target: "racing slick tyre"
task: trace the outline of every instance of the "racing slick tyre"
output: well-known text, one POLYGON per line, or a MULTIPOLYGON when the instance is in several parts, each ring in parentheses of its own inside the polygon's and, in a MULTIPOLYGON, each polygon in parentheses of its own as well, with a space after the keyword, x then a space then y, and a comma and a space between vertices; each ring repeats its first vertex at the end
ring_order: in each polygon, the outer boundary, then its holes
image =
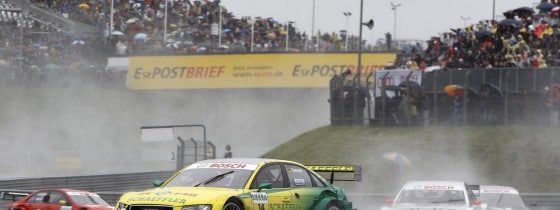
POLYGON ((243 209, 240 204, 234 201, 229 201, 224 205, 223 210, 241 210, 243 209))
POLYGON ((342 208, 338 206, 338 204, 337 203, 333 201, 334 202, 330 202, 325 209, 326 210, 342 210, 342 208))

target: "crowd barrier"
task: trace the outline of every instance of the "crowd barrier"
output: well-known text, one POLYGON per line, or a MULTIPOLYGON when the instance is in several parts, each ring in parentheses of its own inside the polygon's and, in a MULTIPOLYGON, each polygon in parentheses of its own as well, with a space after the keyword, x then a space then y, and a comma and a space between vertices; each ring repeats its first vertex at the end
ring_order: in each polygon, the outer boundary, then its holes
POLYGON ((396 82, 393 77, 377 74, 363 83, 350 82, 341 75, 334 76, 331 82, 331 124, 363 124, 364 122, 376 125, 398 126, 415 125, 506 125, 510 124, 527 125, 559 125, 558 113, 560 109, 560 68, 552 68, 508 68, 486 69, 449 69, 424 72, 419 76, 417 71, 408 71, 409 75, 401 76, 403 80, 396 82), (449 85, 457 86, 461 91, 454 96, 444 90, 449 85))

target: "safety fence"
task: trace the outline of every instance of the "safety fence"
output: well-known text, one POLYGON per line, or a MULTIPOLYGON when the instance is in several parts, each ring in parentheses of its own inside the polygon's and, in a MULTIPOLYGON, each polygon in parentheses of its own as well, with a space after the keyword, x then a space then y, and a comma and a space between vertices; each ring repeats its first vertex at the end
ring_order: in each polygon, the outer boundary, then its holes
POLYGON ((377 125, 399 126, 412 125, 505 125, 509 124, 546 125, 559 126, 560 100, 560 68, 508 68, 486 69, 449 69, 424 72, 405 70, 400 75, 392 73, 404 70, 389 70, 376 72, 375 76, 367 76, 365 82, 358 82, 352 79, 353 75, 338 75, 332 78, 330 88, 331 120, 332 124, 362 124, 367 123, 377 125))

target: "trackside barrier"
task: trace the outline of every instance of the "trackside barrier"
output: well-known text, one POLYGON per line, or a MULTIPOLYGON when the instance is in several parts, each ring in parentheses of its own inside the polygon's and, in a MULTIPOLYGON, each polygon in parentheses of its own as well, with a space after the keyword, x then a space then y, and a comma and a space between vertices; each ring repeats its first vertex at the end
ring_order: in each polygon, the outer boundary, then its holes
POLYGON ((153 180, 164 180, 172 175, 172 171, 160 171, 158 172, 147 172, 137 173, 115 174, 97 175, 83 176, 61 177, 36 178, 22 179, 4 180, 0 180, 0 189, 35 190, 47 188, 64 188, 81 189, 96 192, 114 192, 134 190, 139 190, 153 187, 153 180))
MULTIPOLYGON (((560 193, 525 193, 521 194, 527 205, 532 205, 530 209, 542 209, 553 210, 560 209, 560 193)), ((350 201, 357 204, 361 204, 361 206, 367 205, 367 209, 379 209, 383 204, 385 199, 394 199, 394 195, 387 193, 349 193, 348 196, 350 201)), ((105 192, 95 192, 98 194, 111 204, 114 205, 125 191, 109 191, 105 192)), ((20 190, 0 189, 0 194, 14 193, 21 194, 31 193, 35 190, 20 190)), ((5 198, 5 196, 0 198, 0 209, 6 209, 13 201, 11 197, 5 198)))

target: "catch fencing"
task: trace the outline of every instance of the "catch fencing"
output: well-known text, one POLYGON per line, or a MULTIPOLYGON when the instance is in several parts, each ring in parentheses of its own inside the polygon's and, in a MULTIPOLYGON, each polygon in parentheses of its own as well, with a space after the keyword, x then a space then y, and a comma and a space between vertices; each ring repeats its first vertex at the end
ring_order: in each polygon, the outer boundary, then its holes
POLYGON ((412 125, 506 125, 510 124, 525 125, 559 125, 560 99, 560 68, 507 68, 485 69, 451 69, 422 72, 420 82, 411 79, 415 71, 410 71, 409 75, 403 77, 404 81, 395 84, 393 78, 387 76, 367 77, 366 82, 346 82, 351 75, 338 75, 332 78, 330 87, 331 117, 331 124, 362 124, 367 123, 375 125, 401 126, 412 125), (451 85, 458 87, 457 93, 446 92, 445 87, 451 85), (376 87, 381 89, 380 93, 373 95, 376 87))

